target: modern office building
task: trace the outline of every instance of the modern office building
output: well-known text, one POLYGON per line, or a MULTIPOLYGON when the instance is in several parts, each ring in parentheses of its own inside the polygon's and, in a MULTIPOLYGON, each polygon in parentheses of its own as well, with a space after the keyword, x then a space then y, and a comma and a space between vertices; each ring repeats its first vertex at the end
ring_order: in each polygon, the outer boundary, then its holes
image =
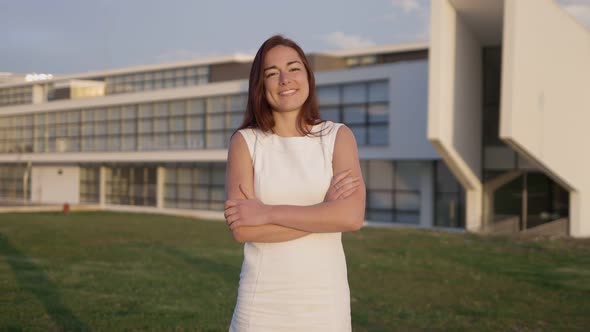
POLYGON ((445 162, 461 183, 466 192, 465 217, 467 230, 526 231, 531 229, 580 237, 590 237, 590 149, 587 145, 590 139, 590 32, 551 0, 432 0, 429 57, 429 91, 428 136, 445 162))
MULTIPOLYGON (((589 53, 588 32, 549 0, 538 2, 544 16, 532 20, 519 14, 531 1, 432 1, 431 42, 309 54, 316 79, 322 117, 347 124, 355 134, 367 189, 367 223, 376 224, 455 228, 473 231, 513 232, 539 230, 577 236, 590 236, 590 220, 583 222, 585 191, 590 195, 589 181, 582 171, 590 166, 579 143, 589 134, 583 131, 582 120, 588 120, 588 91, 588 65, 589 53), (538 38, 531 30, 544 18, 572 37, 538 38), (567 72, 560 72, 549 59, 560 59, 567 72), (576 79, 577 85, 569 87, 569 79, 576 79), (550 72, 539 80, 537 73, 550 72)), ((66 76, 33 75, 17 83, 15 77, 0 84, 0 200, 5 203, 50 204, 81 204, 99 209, 169 213, 211 218, 223 218, 225 163, 229 138, 242 121, 246 103, 247 79, 253 56, 237 55, 166 64, 126 68, 66 76)))
MULTIPOLYGON (((252 56, 227 56, 170 64, 129 68, 0 85, 0 195, 4 201, 23 201, 41 204, 88 204, 107 209, 188 214, 206 217, 221 217, 225 198, 224 189, 225 164, 229 137, 242 122, 247 96, 247 82, 252 56)), ((407 44, 359 50, 308 55, 316 77, 322 116, 326 119, 343 122, 353 130, 360 148, 360 156, 368 192, 367 221, 428 226, 463 227, 463 192, 426 137, 428 69, 427 44, 407 44)))

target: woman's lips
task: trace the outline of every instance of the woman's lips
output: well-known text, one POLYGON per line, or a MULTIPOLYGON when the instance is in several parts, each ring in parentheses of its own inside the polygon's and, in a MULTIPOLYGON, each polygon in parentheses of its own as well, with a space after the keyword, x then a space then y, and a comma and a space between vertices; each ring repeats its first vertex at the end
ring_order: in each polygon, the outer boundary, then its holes
POLYGON ((297 90, 295 89, 291 89, 289 90, 283 91, 278 94, 281 96, 291 96, 297 92, 297 90))

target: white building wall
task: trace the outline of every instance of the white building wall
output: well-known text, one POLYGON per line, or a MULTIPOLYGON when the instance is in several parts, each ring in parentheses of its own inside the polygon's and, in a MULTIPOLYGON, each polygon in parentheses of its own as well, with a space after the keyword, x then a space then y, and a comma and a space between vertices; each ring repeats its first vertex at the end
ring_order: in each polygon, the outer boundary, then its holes
POLYGON ((162 166, 158 166, 157 168, 156 191, 156 207, 159 209, 163 209, 165 205, 165 190, 166 168, 162 166))
POLYGON ((106 205, 106 192, 107 186, 106 181, 107 171, 107 167, 103 166, 100 166, 99 171, 99 204, 103 209, 106 205))
POLYGON ((571 191, 570 214, 570 235, 578 237, 590 235, 590 150, 587 145, 590 140, 590 32, 572 18, 551 0, 505 0, 503 53, 502 90, 500 136, 515 149, 527 156, 550 176, 571 191))
POLYGON ((36 85, 32 85, 32 102, 33 104, 37 104, 44 103, 46 99, 46 90, 44 86, 45 85, 38 84, 34 84, 36 85))
POLYGON ((451 3, 447 0, 438 0, 431 3, 431 43, 429 55, 428 137, 453 173, 466 189, 466 229, 477 232, 481 227, 482 222, 481 199, 482 188, 481 179, 482 134, 481 130, 482 106, 482 63, 481 46, 475 35, 464 22, 451 3))
POLYGON ((37 203, 62 204, 64 203, 75 204, 79 203, 79 194, 80 174, 79 167, 75 166, 33 166, 31 172, 31 201, 37 203))
POLYGON ((424 60, 404 63, 394 66, 390 80, 390 142, 392 153, 396 159, 440 159, 439 155, 426 137, 427 127, 428 97, 428 61, 424 60))

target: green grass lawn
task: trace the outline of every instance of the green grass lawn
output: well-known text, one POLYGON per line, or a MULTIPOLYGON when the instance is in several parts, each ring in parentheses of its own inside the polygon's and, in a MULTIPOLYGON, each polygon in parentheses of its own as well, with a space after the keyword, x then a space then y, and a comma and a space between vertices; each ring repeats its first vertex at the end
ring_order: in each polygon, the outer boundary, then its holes
MULTIPOLYGON (((20 214, 0 214, 0 331, 227 331, 235 303, 243 247, 234 242, 223 223, 155 215, 95 212, 80 213, 64 216, 58 213, 20 214)), ((343 236, 348 265, 354 331, 438 330, 505 331, 532 331, 583 330, 590 327, 590 240, 489 237, 464 234, 394 228, 390 229, 367 229, 343 236)))

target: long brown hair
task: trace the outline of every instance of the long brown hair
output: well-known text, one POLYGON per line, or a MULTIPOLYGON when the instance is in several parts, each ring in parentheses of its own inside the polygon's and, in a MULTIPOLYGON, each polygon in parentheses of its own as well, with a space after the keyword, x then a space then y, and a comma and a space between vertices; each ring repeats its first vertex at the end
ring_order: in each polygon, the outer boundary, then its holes
POLYGON ((265 41, 258 50, 252 65, 249 78, 249 86, 248 99, 246 111, 242 125, 237 129, 254 128, 259 129, 264 132, 272 131, 275 124, 272 114, 272 110, 265 96, 263 65, 266 54, 273 48, 277 46, 285 46, 293 49, 297 52, 303 63, 306 69, 309 87, 309 94, 300 111, 297 117, 297 128, 298 132, 304 135, 311 135, 309 127, 322 122, 320 117, 315 84, 315 78, 308 61, 302 49, 293 41, 280 35, 274 35, 265 41))

